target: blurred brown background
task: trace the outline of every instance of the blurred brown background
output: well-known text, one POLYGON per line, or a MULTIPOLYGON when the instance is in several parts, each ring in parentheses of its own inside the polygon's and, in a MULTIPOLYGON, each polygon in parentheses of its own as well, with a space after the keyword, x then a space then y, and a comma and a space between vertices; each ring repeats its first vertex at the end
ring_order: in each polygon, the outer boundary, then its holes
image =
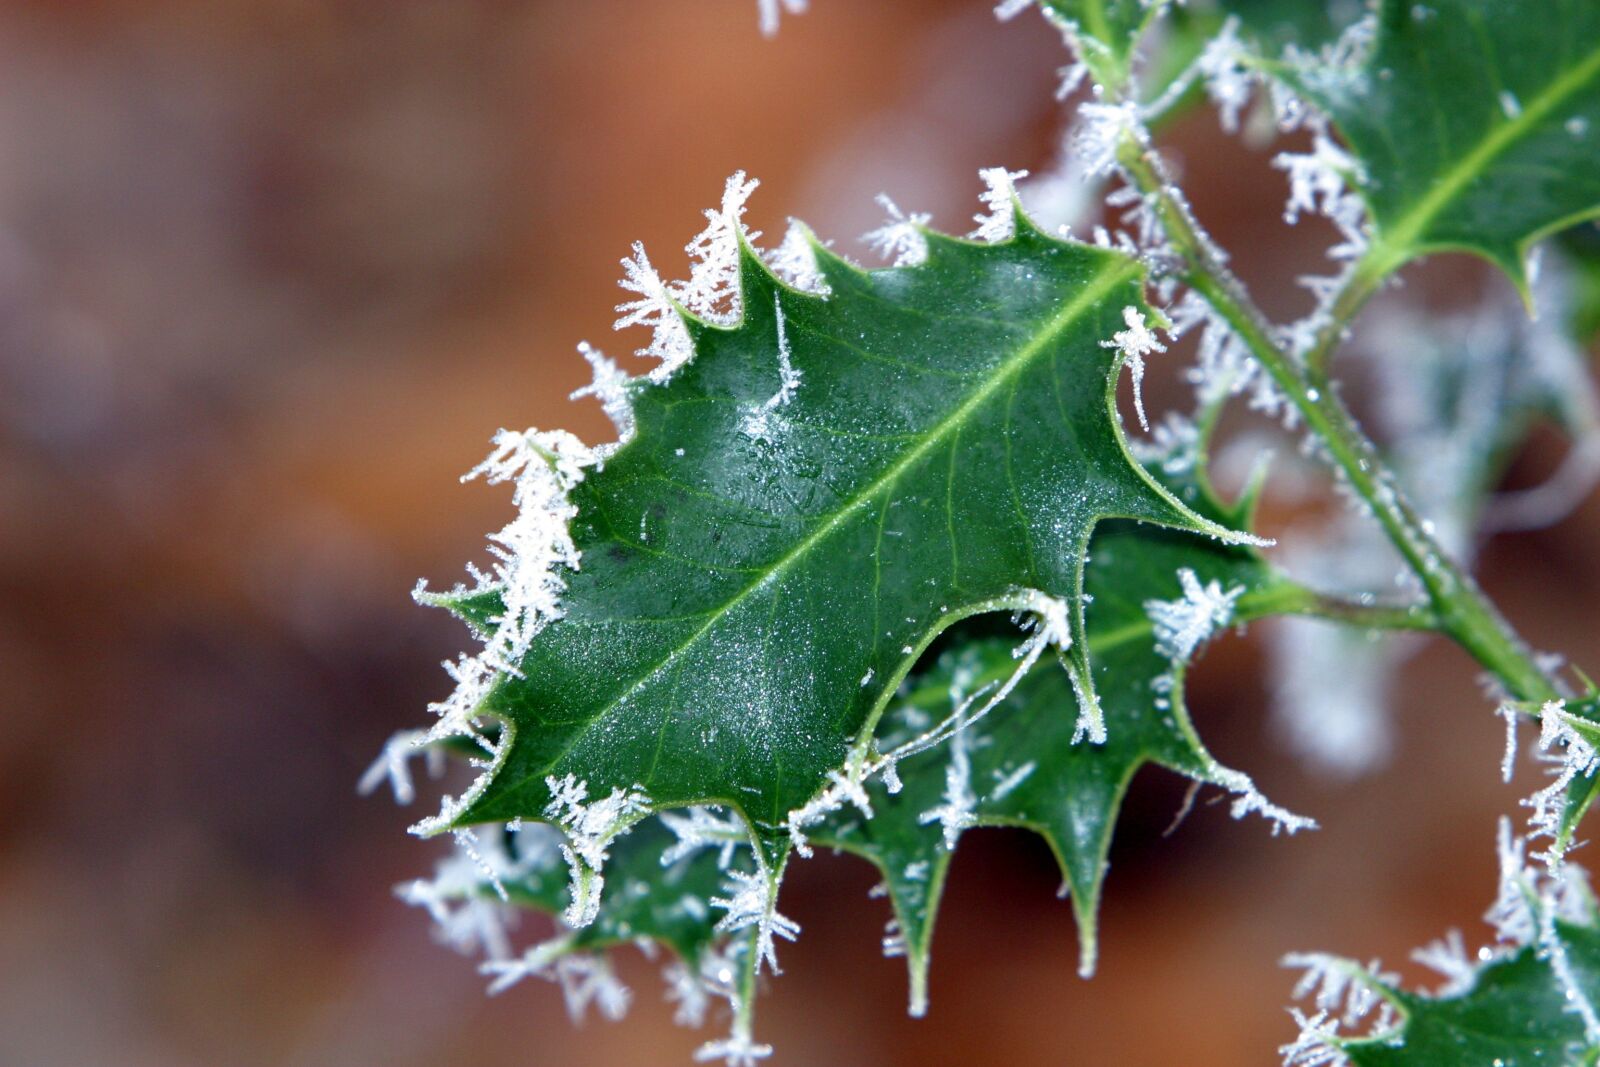
MULTIPOLYGON (((565 400, 588 376, 572 346, 587 337, 621 355, 635 342, 608 337, 618 260, 639 237, 667 267, 736 167, 763 178, 751 221, 772 234, 794 213, 857 256, 880 189, 959 232, 974 209, 979 165, 1046 166, 1064 115, 1051 98, 1060 46, 1034 17, 996 25, 984 0, 823 1, 764 42, 750 0, 103 2, 0 7, 0 805, 0 1063, 22 1065, 685 1065, 701 1036, 671 1028, 650 967, 628 963, 638 1002, 624 1024, 568 1025, 556 990, 531 982, 491 1001, 471 963, 430 942, 424 919, 391 898, 390 885, 431 868, 438 850, 403 833, 414 813, 354 794, 354 781, 390 731, 415 724, 448 684, 436 664, 463 643, 455 625, 407 599, 417 575, 449 584, 508 513, 508 492, 456 484, 498 426, 568 426, 593 442, 610 434, 595 406, 565 400)), ((760 1029, 784 1065, 1267 1065, 1291 1035, 1282 952, 1317 947, 1401 966, 1409 949, 1460 925, 1474 942, 1493 888, 1492 821, 1532 786, 1497 783, 1501 734, 1462 655, 1435 645, 1407 668, 1392 768, 1355 785, 1318 782, 1266 740, 1260 658, 1253 641, 1224 641, 1195 679, 1196 717, 1219 758, 1252 771, 1273 797, 1324 822, 1322 831, 1287 840, 1203 806, 1173 838, 1160 838, 1183 790, 1154 771, 1136 782, 1108 883, 1099 977, 1075 978, 1075 936, 1044 847, 1023 835, 982 831, 963 844, 935 946, 930 1018, 906 1019, 902 962, 878 956, 884 902, 866 900, 871 871, 844 857, 798 863, 784 907, 806 929, 762 1003, 760 1029)), ((1174 133, 1195 200, 1274 311, 1304 310, 1288 278, 1319 265, 1326 232, 1280 224, 1283 183, 1263 152, 1217 142, 1214 118, 1200 114, 1174 133)), ((1491 543, 1484 578, 1535 643, 1599 665, 1600 507, 1593 500, 1560 527, 1491 543)), ((1549 468, 1560 442, 1537 440, 1513 475, 1528 480, 1549 468)))

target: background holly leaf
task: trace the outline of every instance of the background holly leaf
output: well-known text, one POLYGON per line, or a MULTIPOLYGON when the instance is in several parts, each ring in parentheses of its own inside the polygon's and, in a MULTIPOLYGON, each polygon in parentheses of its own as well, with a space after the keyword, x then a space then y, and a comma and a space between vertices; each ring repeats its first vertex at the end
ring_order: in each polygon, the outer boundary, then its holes
POLYGON ((457 820, 462 823, 548 817, 553 782, 570 776, 597 799, 614 789, 644 791, 655 808, 714 802, 736 808, 755 824, 774 859, 787 848, 783 819, 817 792, 929 642, 952 623, 974 613, 1028 607, 1042 594, 1068 605, 1075 639, 1067 659, 1088 688, 1080 599, 1084 545, 1098 520, 1117 515, 1229 536, 1158 487, 1127 455, 1113 401, 1120 352, 1104 344, 1142 304, 1140 267, 1117 253, 1050 239, 1017 213, 1011 240, 981 245, 929 233, 922 265, 867 273, 815 248, 828 297, 786 288, 739 242, 743 319, 727 328, 685 315, 695 355, 664 384, 637 380, 630 385, 636 433, 571 490, 571 534, 582 569, 563 573, 562 616, 538 633, 514 674, 502 674, 478 710, 507 722, 508 749, 457 820))
POLYGON ((1548 0, 1535 10, 1521 0, 1382 0, 1372 53, 1358 70, 1318 63, 1277 68, 1329 114, 1365 173, 1359 187, 1370 208, 1374 232, 1367 265, 1378 278, 1417 255, 1438 250, 1467 250, 1497 263, 1525 290, 1528 283, 1525 255, 1531 241, 1600 212, 1600 172, 1593 166, 1600 129, 1600 7, 1589 0, 1548 0))

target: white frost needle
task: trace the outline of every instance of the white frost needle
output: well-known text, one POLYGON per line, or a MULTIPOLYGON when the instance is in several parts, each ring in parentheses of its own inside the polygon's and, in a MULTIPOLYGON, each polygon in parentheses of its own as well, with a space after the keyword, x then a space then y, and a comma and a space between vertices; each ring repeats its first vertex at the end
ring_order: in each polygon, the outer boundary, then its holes
POLYGON ((1158 650, 1171 661, 1180 663, 1189 661, 1199 647, 1219 628, 1231 621, 1235 603, 1244 591, 1243 585, 1225 589, 1216 578, 1202 585, 1192 568, 1183 568, 1178 571, 1183 596, 1174 600, 1146 600, 1144 607, 1153 624, 1158 650))
POLYGON ((1027 170, 1010 171, 1003 167, 991 167, 980 170, 979 174, 986 187, 980 198, 988 211, 973 218, 978 225, 969 237, 995 243, 1010 239, 1015 233, 1017 192, 1014 182, 1027 176, 1027 170))
POLYGON ((775 295, 774 300, 780 385, 778 391, 745 417, 742 428, 745 434, 756 440, 771 440, 772 432, 771 418, 777 410, 789 403, 798 389, 801 381, 801 373, 793 366, 791 346, 787 334, 787 321, 780 297, 775 295))
POLYGON ((1143 313, 1133 306, 1127 306, 1123 313, 1126 329, 1114 333, 1111 340, 1099 342, 1102 347, 1117 349, 1123 356, 1131 372, 1136 411, 1141 427, 1148 432, 1149 426, 1142 397, 1142 384, 1146 368, 1144 360, 1145 355, 1166 352, 1166 348, 1147 327, 1143 313))
POLYGON ((715 929, 720 932, 733 932, 752 927, 756 929, 757 970, 764 964, 775 974, 781 973, 776 963, 775 937, 794 942, 800 932, 800 925, 776 911, 773 881, 766 871, 758 869, 752 872, 731 871, 728 875, 727 897, 712 897, 711 905, 725 910, 727 914, 717 923, 715 929))
POLYGON ((410 804, 415 798, 415 789, 410 770, 410 760, 422 757, 430 777, 438 777, 444 770, 444 750, 438 746, 427 743, 427 731, 410 730, 397 732, 385 744, 382 751, 364 773, 358 783, 358 792, 363 795, 373 792, 385 781, 389 783, 396 803, 403 805, 410 804))
POLYGON ((928 254, 927 239, 922 229, 930 222, 931 216, 925 213, 905 213, 886 193, 879 193, 876 200, 886 213, 886 220, 883 225, 863 235, 862 239, 896 267, 912 266, 925 262, 928 254))

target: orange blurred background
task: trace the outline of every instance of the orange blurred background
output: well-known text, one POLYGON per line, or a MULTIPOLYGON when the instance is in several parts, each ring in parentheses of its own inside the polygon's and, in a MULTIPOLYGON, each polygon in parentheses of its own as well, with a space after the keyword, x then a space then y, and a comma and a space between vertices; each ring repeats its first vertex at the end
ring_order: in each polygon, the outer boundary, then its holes
MULTIPOLYGON (((1047 167, 1066 113, 1052 100, 1060 43, 1034 16, 998 25, 984 0, 822 1, 763 41, 751 0, 244 0, 210 4, 101 1, 0 7, 0 804, 0 1063, 23 1065, 684 1065, 703 1036, 671 1027, 651 965, 626 961, 637 1004, 625 1023, 569 1025, 556 990, 531 982, 490 1000, 472 963, 432 943, 423 917, 392 898, 391 885, 431 869, 439 848, 404 834, 415 813, 354 793, 354 782, 391 731, 417 725, 449 684, 436 665, 465 641, 456 625, 408 600, 418 575, 448 585, 509 513, 508 491, 456 484, 499 426, 567 426, 591 442, 610 439, 598 406, 565 399, 588 378, 577 340, 624 353, 638 342, 608 337, 619 261, 637 237, 668 270, 735 168, 762 178, 750 221, 774 236, 792 213, 860 258, 879 190, 959 233, 976 207, 978 166, 1047 167)), ((903 964, 877 951, 887 905, 865 898, 875 876, 856 860, 824 856, 794 865, 783 909, 805 927, 761 1003, 758 1030, 782 1065, 1266 1065, 1293 1035, 1282 952, 1313 947, 1383 961, 1416 978, 1406 953, 1455 925, 1482 940, 1477 917, 1493 896, 1493 820, 1533 787, 1498 783, 1502 734, 1463 655, 1435 643, 1410 664, 1396 698, 1400 740, 1390 769, 1352 784, 1316 780, 1267 739, 1260 653, 1254 639, 1220 642, 1194 676, 1195 717, 1217 755, 1324 828, 1289 840, 1205 806, 1165 839, 1183 785, 1155 770, 1137 780, 1112 859, 1098 978, 1077 979, 1075 935, 1044 845, 1020 833, 983 831, 963 840, 935 945, 929 1018, 906 1018, 903 964)), ((1284 186, 1266 151, 1220 140, 1214 117, 1198 113, 1171 135, 1194 201, 1273 312, 1304 311, 1293 275, 1318 268, 1329 232, 1280 222, 1284 186)), ((1494 540, 1484 555, 1485 582, 1533 642, 1600 665, 1600 504, 1593 499, 1557 528, 1494 540)), ((1551 468, 1561 442, 1539 436, 1511 473, 1526 482, 1551 468)), ((1474 270, 1440 263, 1441 289, 1474 270)), ((1305 518, 1280 508, 1268 527, 1305 518)))

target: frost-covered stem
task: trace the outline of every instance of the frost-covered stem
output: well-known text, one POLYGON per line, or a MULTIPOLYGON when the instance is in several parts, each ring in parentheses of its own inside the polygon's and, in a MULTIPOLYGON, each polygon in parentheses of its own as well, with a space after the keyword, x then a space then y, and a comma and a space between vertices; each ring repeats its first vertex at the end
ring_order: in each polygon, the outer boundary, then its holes
POLYGON ((1320 439, 1329 459, 1370 510, 1425 588, 1441 628, 1522 700, 1559 699, 1560 689, 1471 576, 1456 565, 1409 502, 1393 474, 1332 389, 1316 387, 1301 364, 1274 340, 1272 329, 1239 280, 1227 268, 1181 198, 1164 179, 1160 162, 1131 134, 1122 143, 1118 159, 1136 186, 1151 200, 1172 247, 1184 262, 1184 280, 1221 315, 1305 420, 1308 429, 1320 439))

